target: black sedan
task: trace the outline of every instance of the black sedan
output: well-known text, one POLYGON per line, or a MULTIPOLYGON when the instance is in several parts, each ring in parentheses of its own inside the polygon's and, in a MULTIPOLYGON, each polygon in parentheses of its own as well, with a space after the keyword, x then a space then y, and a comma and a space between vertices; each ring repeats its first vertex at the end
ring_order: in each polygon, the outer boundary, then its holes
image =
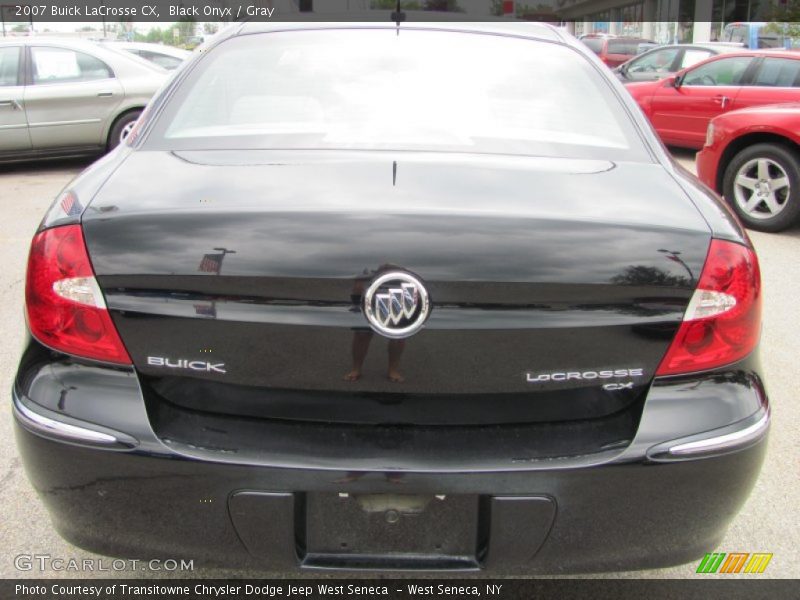
POLYGON ((755 483, 766 445, 770 414, 757 360, 761 299, 758 263, 747 236, 719 199, 670 159, 631 97, 590 51, 558 30, 539 24, 413 24, 239 24, 188 63, 150 105, 125 143, 74 180, 50 208, 32 242, 26 286, 27 343, 12 392, 18 444, 29 477, 65 539, 95 552, 117 556, 188 558, 199 564, 284 569, 394 569, 510 573, 583 572, 675 565, 712 551, 755 483))

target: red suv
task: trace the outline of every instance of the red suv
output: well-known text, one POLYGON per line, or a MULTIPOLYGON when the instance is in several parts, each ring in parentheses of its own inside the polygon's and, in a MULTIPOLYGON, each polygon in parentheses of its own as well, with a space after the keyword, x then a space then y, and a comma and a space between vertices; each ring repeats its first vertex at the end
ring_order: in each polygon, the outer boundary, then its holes
POLYGON ((712 118, 736 109, 788 102, 800 102, 800 53, 788 51, 740 51, 716 56, 678 72, 675 76, 658 81, 626 84, 626 87, 645 113, 665 144, 696 149, 703 147, 708 125, 712 118))
POLYGON ((591 34, 581 38, 581 41, 591 50, 596 53, 603 63, 612 68, 620 65, 640 53, 640 45, 645 44, 649 45, 654 43, 646 39, 627 37, 613 37, 600 34, 591 34))

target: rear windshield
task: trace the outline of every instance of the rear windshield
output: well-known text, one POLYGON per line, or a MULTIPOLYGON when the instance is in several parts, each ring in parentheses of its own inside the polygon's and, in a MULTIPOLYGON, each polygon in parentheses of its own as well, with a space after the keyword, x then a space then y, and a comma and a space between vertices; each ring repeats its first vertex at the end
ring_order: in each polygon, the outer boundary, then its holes
POLYGON ((610 158, 641 158, 646 154, 628 116, 603 76, 579 53, 567 46, 509 37, 424 30, 401 30, 399 35, 392 29, 292 31, 254 34, 231 38, 208 52, 170 100, 147 141, 147 147, 161 149, 327 149, 435 151, 610 158))
POLYGON ((611 39, 608 43, 608 54, 617 54, 634 56, 638 53, 640 44, 646 43, 646 40, 634 39, 611 39))

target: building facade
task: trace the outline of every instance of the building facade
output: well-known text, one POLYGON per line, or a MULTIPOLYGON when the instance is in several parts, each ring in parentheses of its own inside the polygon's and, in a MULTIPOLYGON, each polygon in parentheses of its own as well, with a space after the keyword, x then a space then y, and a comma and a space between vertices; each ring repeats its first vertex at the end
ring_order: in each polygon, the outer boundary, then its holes
POLYGON ((714 41, 720 39, 725 24, 738 21, 765 21, 776 0, 640 0, 632 2, 628 0, 555 0, 559 7, 558 13, 575 35, 599 32, 621 35, 643 37, 661 43, 695 42, 714 41))
MULTIPOLYGON (((793 0, 440 0, 400 0, 404 8, 431 8, 455 10, 472 18, 505 15, 513 17, 561 23, 577 36, 600 32, 618 35, 642 37, 660 43, 697 42, 714 41, 720 39, 723 27, 728 23, 740 21, 765 21, 775 4, 793 0)), ((294 12, 317 12, 332 13, 363 12, 376 9, 387 9, 396 5, 395 0, 255 0, 256 4, 276 8, 279 14, 290 14, 294 12)))

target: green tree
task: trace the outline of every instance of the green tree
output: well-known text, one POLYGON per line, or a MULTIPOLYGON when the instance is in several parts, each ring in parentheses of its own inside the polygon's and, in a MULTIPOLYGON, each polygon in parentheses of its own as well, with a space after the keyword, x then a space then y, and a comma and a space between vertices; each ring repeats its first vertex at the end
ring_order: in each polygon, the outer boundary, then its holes
MULTIPOLYGON (((800 38, 800 6, 786 6, 773 7, 769 17, 771 21, 765 28, 766 32, 782 34, 794 38, 800 38)), ((793 2, 790 4, 800 4, 800 2, 793 2)))
POLYGON ((556 16, 551 5, 539 3, 534 7, 516 4, 516 17, 523 20, 542 21, 556 20, 556 16))
POLYGON ((145 41, 152 43, 160 43, 164 42, 164 32, 161 28, 156 27, 147 32, 145 36, 145 41))
POLYGON ((650 286, 666 286, 679 287, 688 285, 692 282, 685 276, 672 274, 662 269, 655 267, 643 265, 632 265, 625 268, 622 273, 616 275, 611 278, 611 282, 615 285, 650 286))
POLYGON ((766 20, 771 21, 765 29, 769 32, 774 33, 778 33, 795 38, 800 37, 800 0, 784 0, 772 3, 766 13, 766 20))
POLYGON ((191 38, 196 35, 197 24, 194 19, 188 18, 186 19, 182 19, 175 23, 170 27, 170 31, 178 30, 177 39, 174 33, 172 33, 172 41, 164 40, 165 42, 181 46, 187 44, 191 38))
POLYGON ((504 15, 503 6, 503 0, 492 0, 491 4, 490 13, 491 15, 500 17, 504 15))

